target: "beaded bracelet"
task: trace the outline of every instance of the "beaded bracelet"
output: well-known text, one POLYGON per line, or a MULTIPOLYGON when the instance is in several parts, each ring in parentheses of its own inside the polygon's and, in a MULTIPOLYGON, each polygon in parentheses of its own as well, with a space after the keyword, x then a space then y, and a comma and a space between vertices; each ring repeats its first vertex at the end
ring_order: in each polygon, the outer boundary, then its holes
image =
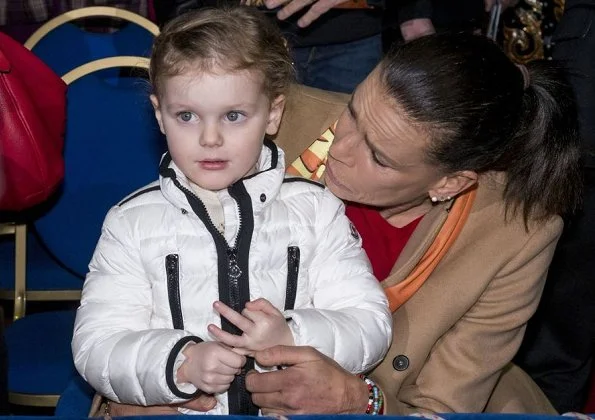
POLYGON ((384 397, 382 392, 375 382, 370 379, 361 373, 359 376, 366 384, 368 388, 369 396, 367 407, 365 413, 372 415, 382 415, 384 412, 384 397))

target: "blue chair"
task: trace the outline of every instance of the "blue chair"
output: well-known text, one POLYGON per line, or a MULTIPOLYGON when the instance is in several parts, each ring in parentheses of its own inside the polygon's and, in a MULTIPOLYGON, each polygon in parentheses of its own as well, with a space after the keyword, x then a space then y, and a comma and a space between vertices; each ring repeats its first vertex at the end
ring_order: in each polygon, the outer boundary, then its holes
POLYGON ((157 125, 149 98, 148 84, 144 79, 132 78, 113 86, 95 75, 102 70, 117 67, 139 67, 148 66, 148 60, 138 57, 115 57, 98 60, 62 77, 69 84, 65 152, 65 179, 60 197, 48 212, 34 222, 34 226, 42 241, 59 261, 72 272, 84 276, 100 233, 104 217, 111 206, 136 189, 157 179, 160 156, 166 151, 166 142, 157 125))
POLYGON ((93 388, 79 375, 77 373, 71 380, 60 397, 55 410, 55 416, 64 417, 78 417, 87 416, 90 410, 95 392, 93 388))
MULTIPOLYGON (((113 7, 98 7, 82 8, 69 11, 47 22, 30 36, 25 45, 59 75, 63 75, 72 70, 84 64, 97 59, 115 56, 138 56, 149 57, 153 40, 159 32, 157 25, 145 18, 129 11, 113 7), (124 22, 124 26, 114 31, 108 32, 88 32, 75 24, 84 19, 99 17, 112 18, 124 22)), ((113 68, 111 74, 117 75, 117 69, 113 68)))
MULTIPOLYGON (((159 31, 155 24, 143 17, 129 11, 112 7, 89 7, 69 11, 49 21, 32 34, 25 44, 59 75, 65 75, 91 61, 112 56, 145 56, 149 54, 154 37, 159 31), (106 17, 121 20, 127 23, 121 29, 110 33, 98 33, 85 31, 71 22, 92 17, 106 17)), ((15 305, 13 319, 19 319, 25 315, 26 301, 76 301, 80 299, 80 291, 86 268, 79 266, 77 270, 71 270, 63 265, 52 253, 36 233, 35 229, 27 229, 27 225, 21 222, 4 224, 1 234, 13 234, 13 238, 0 238, 0 259, 3 263, 0 267, 0 299, 13 300, 15 305), (27 259, 35 262, 31 264, 26 264, 27 259), (17 253, 15 249, 24 250, 17 253)), ((113 84, 128 80, 119 77, 119 67, 109 67, 94 73, 113 84)))
MULTIPOLYGON (((100 75, 102 70, 120 67, 134 67, 147 71, 148 59, 141 57, 110 57, 86 64, 62 76, 68 86, 67 124, 64 155, 65 165, 65 178, 61 189, 52 200, 50 208, 31 224, 37 236, 28 242, 26 257, 27 274, 32 277, 34 273, 51 275, 56 283, 62 284, 77 281, 80 288, 101 229, 102 222, 109 208, 134 190, 158 178, 158 163, 166 148, 166 142, 157 125, 148 96, 147 82, 141 77, 126 78, 115 85, 109 83, 100 75)), ((60 395, 76 373, 70 348, 75 312, 71 311, 45 312, 27 315, 8 326, 5 332, 9 358, 9 399, 13 404, 55 407, 60 395)), ((0 265, 3 269, 14 260, 14 252, 0 265)), ((28 282, 24 287, 28 294, 28 282)))

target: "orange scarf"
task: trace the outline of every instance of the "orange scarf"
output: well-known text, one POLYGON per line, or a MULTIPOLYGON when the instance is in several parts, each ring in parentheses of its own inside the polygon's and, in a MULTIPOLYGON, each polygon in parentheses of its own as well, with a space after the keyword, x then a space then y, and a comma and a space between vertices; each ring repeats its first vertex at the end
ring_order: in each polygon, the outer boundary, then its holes
POLYGON ((469 215, 476 195, 477 189, 473 188, 456 199, 448 214, 447 218, 435 239, 411 273, 402 281, 394 285, 384 289, 389 301, 391 312, 395 311, 409 299, 420 288, 436 267, 450 248, 462 230, 469 215))

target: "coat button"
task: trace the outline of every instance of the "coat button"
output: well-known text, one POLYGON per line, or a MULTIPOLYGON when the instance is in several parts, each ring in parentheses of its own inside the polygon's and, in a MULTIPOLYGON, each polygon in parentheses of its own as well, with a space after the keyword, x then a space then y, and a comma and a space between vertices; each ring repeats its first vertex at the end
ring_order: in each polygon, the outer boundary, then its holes
POLYGON ((408 357, 404 355, 397 355, 393 360, 392 364, 395 370, 399 371, 403 371, 407 369, 409 366, 409 362, 410 364, 408 357))
POLYGON ((266 200, 266 196, 263 192, 260 196, 260 201, 264 203, 266 200))

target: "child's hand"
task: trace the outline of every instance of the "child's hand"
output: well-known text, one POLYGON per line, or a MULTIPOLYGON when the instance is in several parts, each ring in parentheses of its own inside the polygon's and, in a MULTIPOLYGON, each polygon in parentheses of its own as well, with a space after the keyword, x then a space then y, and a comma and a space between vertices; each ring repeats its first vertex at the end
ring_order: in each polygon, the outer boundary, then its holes
POLYGON ((183 353, 186 359, 177 371, 177 378, 179 382, 186 383, 190 383, 202 391, 209 394, 223 392, 227 390, 237 374, 239 374, 246 361, 246 357, 239 354, 223 344, 216 342, 203 342, 187 346, 183 353))
POLYGON ((294 339, 286 320, 281 312, 272 305, 268 300, 261 298, 246 304, 245 309, 240 314, 221 302, 217 301, 213 304, 215 310, 244 333, 240 336, 231 334, 212 324, 208 326, 209 332, 220 342, 234 348, 235 351, 241 354, 251 355, 255 352, 277 345, 294 345, 294 339))

